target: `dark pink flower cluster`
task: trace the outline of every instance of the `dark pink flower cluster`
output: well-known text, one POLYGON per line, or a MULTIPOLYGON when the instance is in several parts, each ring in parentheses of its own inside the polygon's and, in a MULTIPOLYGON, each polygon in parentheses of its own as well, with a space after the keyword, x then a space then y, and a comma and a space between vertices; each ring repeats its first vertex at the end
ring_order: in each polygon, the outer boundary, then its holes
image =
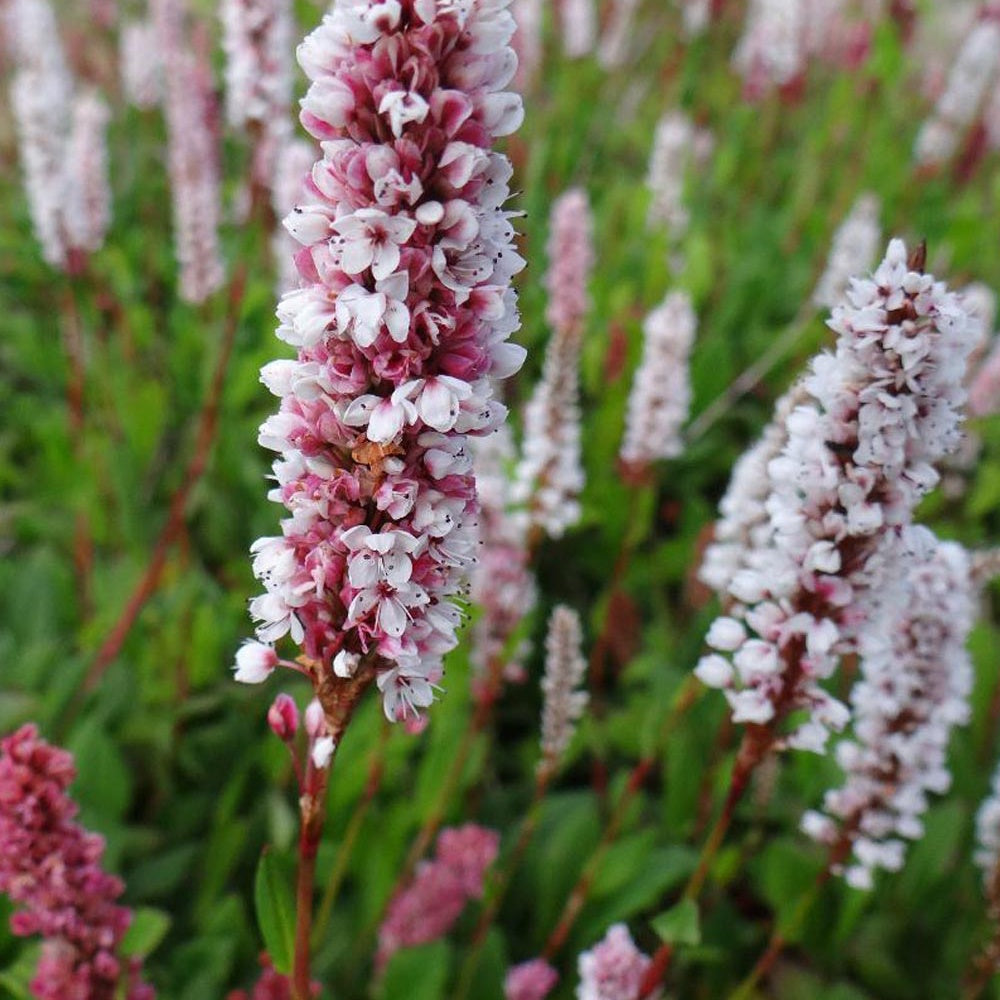
MULTIPOLYGON (((226 1000, 293 1000, 292 984, 288 977, 280 973, 275 969, 269 956, 265 951, 258 957, 262 968, 260 977, 249 994, 243 990, 234 990, 228 994, 226 1000)), ((319 983, 313 981, 311 992, 314 997, 320 997, 321 987, 319 983)))
POLYGON ((559 976, 555 969, 544 960, 537 958, 519 964, 509 969, 504 979, 504 992, 505 1000, 544 1000, 558 982, 559 976))
POLYGON ((41 935, 44 939, 42 955, 30 989, 41 1000, 113 1000, 121 995, 120 984, 127 983, 127 1000, 152 1000, 153 989, 138 982, 138 969, 118 957, 117 950, 132 918, 129 910, 115 904, 124 889, 120 880, 101 870, 104 840, 73 822, 78 809, 66 791, 76 775, 72 755, 41 740, 34 725, 26 725, 0 741, 0 891, 24 907, 11 917, 11 929, 17 936, 41 935))
POLYGON ((393 898, 380 930, 376 966, 383 969, 395 951, 405 947, 412 947, 438 939, 447 933, 459 918, 468 900, 482 897, 486 872, 495 860, 500 845, 497 832, 472 824, 443 830, 438 838, 435 859, 422 863, 411 883, 393 898))
POLYGON ((517 371, 525 352, 507 340, 519 324, 511 277, 523 267, 505 203, 512 166, 491 146, 520 125, 521 99, 502 90, 516 71, 508 0, 342 0, 299 48, 299 60, 313 83, 302 103, 302 123, 324 148, 308 182, 309 198, 285 222, 302 247, 295 259, 302 286, 286 295, 279 306, 279 337, 296 348, 299 356, 266 365, 261 378, 281 400, 280 411, 262 425, 260 442, 281 454, 273 467, 279 487, 270 495, 290 511, 279 536, 255 542, 255 572, 267 591, 250 604, 263 644, 290 634, 312 659, 328 665, 342 652, 340 677, 353 670, 359 654, 378 654, 378 683, 389 719, 406 716, 430 704, 444 653, 453 647, 460 614, 452 602, 474 561, 476 498, 467 435, 487 433, 504 420, 505 408, 493 398, 493 380, 517 371))

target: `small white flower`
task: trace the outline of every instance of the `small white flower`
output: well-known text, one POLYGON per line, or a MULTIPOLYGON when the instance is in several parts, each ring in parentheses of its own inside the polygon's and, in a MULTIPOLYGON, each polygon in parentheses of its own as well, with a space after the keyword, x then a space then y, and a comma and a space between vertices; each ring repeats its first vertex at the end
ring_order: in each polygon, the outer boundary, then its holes
POLYGON ((236 661, 234 677, 237 682, 254 684, 266 681, 274 670, 278 662, 278 656, 272 647, 259 642, 247 641, 241 646, 236 655, 236 661))
POLYGON ((351 652, 344 650, 340 650, 333 659, 333 668, 335 675, 341 678, 346 679, 353 677, 356 672, 360 662, 360 656, 356 653, 351 652))
POLYGON ((328 767, 334 752, 336 745, 332 736, 322 736, 315 740, 311 753, 311 758, 314 766, 318 769, 322 770, 328 767))

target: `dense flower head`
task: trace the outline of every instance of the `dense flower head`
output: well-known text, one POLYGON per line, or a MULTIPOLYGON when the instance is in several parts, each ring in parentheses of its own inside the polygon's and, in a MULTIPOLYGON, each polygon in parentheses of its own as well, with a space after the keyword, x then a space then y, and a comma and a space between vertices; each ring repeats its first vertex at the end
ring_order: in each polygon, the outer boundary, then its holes
POLYGON ((421 862, 411 882, 397 893, 390 903, 378 934, 377 968, 383 968, 398 949, 427 943, 446 935, 458 919, 470 899, 482 898, 486 872, 496 859, 500 838, 495 832, 473 824, 467 824, 462 827, 445 829, 438 836, 435 859, 421 862))
POLYGON ((804 0, 751 0, 743 35, 733 56, 734 65, 743 78, 747 97, 758 98, 771 87, 789 85, 805 71, 806 51, 805 44, 808 12, 804 0))
POLYGON ((470 661, 474 672, 473 683, 474 693, 479 697, 491 697, 489 689, 498 671, 499 679, 516 682, 524 679, 523 660, 530 650, 526 640, 510 649, 511 638, 536 603, 536 585, 530 569, 524 515, 513 508, 511 471, 514 460, 514 447, 509 427, 505 424, 493 434, 473 439, 474 466, 480 505, 478 560, 471 577, 470 598, 481 609, 471 634, 470 661))
POLYGON ((285 221, 301 248, 295 258, 302 286, 286 294, 279 305, 279 337, 297 350, 297 359, 272 362, 262 370, 262 380, 281 401, 280 411, 261 426, 260 443, 279 453, 271 497, 289 510, 281 535, 254 543, 254 569, 267 591, 250 604, 261 642, 271 643, 288 634, 319 664, 328 664, 341 649, 374 660, 388 718, 405 717, 430 704, 444 654, 455 645, 460 613, 453 601, 474 561, 476 500, 467 435, 488 433, 503 421, 506 409, 493 396, 493 381, 517 370, 525 353, 507 340, 519 324, 511 279, 524 263, 513 247, 514 233, 505 204, 512 167, 491 145, 521 124, 521 99, 503 89, 517 68, 509 43, 515 27, 504 0, 453 3, 442 0, 341 0, 299 48, 299 61, 312 83, 302 103, 302 124, 323 146, 308 183, 308 197, 285 221))
POLYGON ((110 221, 110 196, 106 149, 107 107, 97 94, 87 90, 74 97, 74 85, 61 44, 55 14, 47 0, 12 0, 7 22, 16 67, 11 86, 11 100, 31 221, 46 263, 63 270, 74 270, 84 255, 101 247, 110 221))
POLYGON ((680 430, 688 415, 691 396, 689 358, 698 322, 687 292, 677 291, 668 294, 663 303, 649 314, 643 325, 644 339, 642 359, 635 374, 627 410, 625 435, 619 453, 624 462, 639 465, 679 455, 684 450, 680 430))
POLYGON ((229 123, 236 128, 256 130, 253 172, 256 182, 269 190, 274 183, 277 160, 291 133, 288 115, 292 97, 293 71, 292 13, 290 0, 223 0, 219 8, 223 29, 223 46, 226 56, 226 113, 229 123))
POLYGON ((767 463, 766 519, 750 517, 750 544, 737 545, 738 568, 718 572, 730 576, 725 597, 732 607, 712 627, 707 641, 718 651, 703 659, 697 673, 710 686, 724 688, 735 721, 775 727, 796 710, 808 717, 787 740, 787 745, 822 751, 829 730, 843 728, 849 712, 818 683, 832 674, 842 654, 857 651, 859 636, 883 606, 896 599, 908 556, 901 534, 920 498, 939 482, 934 463, 958 446, 965 364, 973 338, 972 324, 959 297, 921 270, 919 255, 910 263, 903 243, 895 239, 872 278, 853 280, 846 301, 835 308, 829 325, 838 335, 836 351, 819 355, 802 385, 809 398, 788 413, 780 452, 767 463))
POLYGON ((149 19, 125 23, 120 30, 119 49, 120 74, 124 93, 130 103, 143 110, 154 108, 162 101, 164 84, 164 69, 156 25, 149 19))
POLYGON ((206 53, 195 51, 185 40, 184 10, 178 0, 153 0, 152 7, 165 70, 165 113, 167 128, 167 156, 171 193, 175 254, 179 267, 179 292, 182 299, 192 303, 202 302, 221 287, 225 278, 218 233, 221 212, 219 146, 213 80, 206 53))
POLYGON ((512 11, 518 28, 512 42, 518 57, 517 84, 522 88, 529 88, 540 69, 542 58, 542 40, 544 5, 543 0, 513 0, 512 11))
POLYGON ((952 65, 945 88, 939 97, 932 114, 923 124, 916 140, 915 157, 918 163, 932 165, 944 162, 953 156, 968 130, 982 113, 987 98, 1000 84, 1000 11, 990 11, 975 23, 965 39, 952 65))
POLYGON ((115 953, 131 921, 131 912, 115 903, 124 889, 121 881, 100 868, 105 845, 102 838, 83 829, 74 820, 78 809, 66 791, 76 775, 72 755, 41 740, 35 726, 28 724, 0 741, 0 891, 22 907, 11 918, 11 929, 17 936, 41 935, 44 940, 38 970, 30 988, 39 1000, 114 1000, 125 983, 129 1000, 152 1000, 152 990, 136 981, 137 970, 115 953))
MULTIPOLYGON (((602 941, 579 956, 578 965, 580 980, 576 993, 578 1000, 639 1000, 644 977, 652 961, 635 946, 627 928, 624 924, 615 924, 610 928, 602 941)), ((650 1000, 656 1000, 660 993, 651 994, 650 1000)))
POLYGON ((559 978, 557 971, 545 960, 536 958, 511 967, 506 973, 504 981, 504 1000, 544 1000, 556 985, 559 978))
POLYGON ((614 0, 607 26, 601 38, 598 48, 598 61, 605 69, 615 69, 624 66, 628 59, 631 44, 635 36, 635 18, 640 0, 614 0))
POLYGON ((580 518, 579 496, 584 486, 580 439, 579 368, 583 326, 589 304, 587 288, 593 266, 592 221, 587 195, 580 189, 571 189, 554 202, 550 216, 550 235, 547 247, 549 266, 545 283, 549 296, 545 315, 553 330, 546 351, 541 375, 524 410, 522 456, 517 471, 513 500, 526 505, 529 524, 558 538, 580 518))
POLYGON ((972 416, 983 417, 996 413, 1000 408, 1000 342, 997 342, 975 373, 969 388, 969 409, 972 416))
POLYGON ((879 217, 880 206, 878 198, 870 193, 863 193, 858 199, 834 235, 826 267, 811 298, 817 306, 832 308, 844 295, 853 276, 864 273, 870 269, 875 262, 881 240, 879 217))
POLYGON ((541 745, 543 756, 541 767, 549 771, 556 766, 566 751, 572 738, 577 720, 581 717, 588 701, 588 693, 580 688, 586 675, 587 664, 581 652, 582 632, 579 616, 572 609, 559 604, 552 612, 547 633, 545 670, 542 681, 543 701, 541 745))
POLYGON ((976 814, 976 850, 973 860, 981 870, 987 894, 995 900, 1000 898, 1000 820, 1000 768, 997 768, 992 777, 990 794, 984 800, 976 814))
MULTIPOLYGON (((235 990, 227 994, 226 1000, 293 1000, 293 990, 291 980, 286 976, 278 972, 273 966, 272 960, 266 953, 262 953, 259 957, 261 968, 260 976, 249 995, 245 990, 235 990)), ((311 987, 312 996, 319 997, 321 993, 321 985, 317 982, 312 982, 311 987)))
POLYGON ((595 0, 566 0, 560 5, 561 26, 564 51, 567 57, 572 59, 584 57, 592 52, 596 44, 598 26, 595 0))
POLYGON ((554 332, 578 336, 589 308, 588 284, 590 280, 594 262, 593 237, 593 222, 587 193, 578 187, 565 192, 553 203, 550 216, 550 232, 546 250, 549 266, 545 278, 545 286, 548 296, 545 317, 554 332))
POLYGON ((672 241, 677 242, 684 234, 689 224, 689 212, 685 203, 685 189, 688 170, 693 163, 703 162, 711 151, 713 140, 711 133, 703 129, 697 129, 688 116, 677 110, 670 110, 661 117, 655 128, 646 182, 651 195, 647 218, 651 225, 666 225, 672 241))
POLYGON ((851 694, 853 737, 838 744, 835 757, 847 776, 843 786, 826 794, 823 814, 809 812, 802 823, 807 832, 821 841, 850 848, 850 861, 835 868, 854 887, 870 888, 874 869, 896 870, 902 866, 906 841, 920 838, 929 794, 946 792, 951 782, 946 757, 952 727, 968 722, 973 669, 965 646, 973 623, 975 598, 967 552, 957 543, 938 542, 928 530, 914 526, 905 533, 910 560, 901 601, 886 604, 859 641, 860 677, 851 694))

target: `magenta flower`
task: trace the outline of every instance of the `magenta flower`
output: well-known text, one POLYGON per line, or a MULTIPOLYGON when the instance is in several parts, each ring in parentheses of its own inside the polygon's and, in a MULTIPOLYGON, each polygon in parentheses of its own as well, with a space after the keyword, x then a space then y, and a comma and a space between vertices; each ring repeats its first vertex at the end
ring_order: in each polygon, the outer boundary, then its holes
POLYGON ((104 841, 73 822, 78 809, 66 791, 76 775, 71 754, 40 740, 35 725, 26 725, 0 742, 0 891, 22 906, 11 918, 11 929, 17 936, 41 935, 44 940, 41 959, 30 989, 41 1000, 115 1000, 124 984, 128 1000, 151 1000, 154 991, 138 981, 138 966, 122 960, 116 952, 131 921, 131 912, 115 902, 124 890, 121 881, 101 870, 104 841))
POLYGON ((493 831, 471 824, 462 827, 443 830, 438 837, 435 860, 421 862, 412 881, 393 898, 379 931, 376 967, 381 970, 397 950, 433 941, 447 934, 458 919, 469 900, 482 897, 486 872, 496 858, 500 837, 493 831))
POLYGON ((559 976, 555 969, 542 959, 532 959, 510 968, 505 976, 504 985, 505 1000, 544 1000, 558 982, 559 976))
POLYGON ((326 677, 338 652, 365 658, 365 671, 373 668, 389 719, 411 716, 432 702, 443 654, 455 645, 460 613, 452 602, 474 561, 476 496, 466 435, 487 433, 504 420, 505 408, 493 399, 493 381, 517 370, 525 352, 507 341, 519 323, 510 278, 523 266, 506 211, 510 162, 491 148, 496 138, 515 130, 522 117, 520 98, 503 90, 517 64, 508 44, 515 28, 505 0, 464 5, 422 0, 339 3, 299 49, 299 61, 313 82, 302 104, 302 123, 324 147, 308 181, 308 200, 289 215, 285 225, 302 246, 296 257, 301 287, 285 295, 279 307, 279 337, 298 349, 297 359, 266 365, 261 378, 281 400, 280 410, 261 427, 261 444, 279 452, 272 496, 290 511, 280 536, 256 542, 254 568, 267 592, 250 603, 261 643, 272 643, 289 633, 326 677))

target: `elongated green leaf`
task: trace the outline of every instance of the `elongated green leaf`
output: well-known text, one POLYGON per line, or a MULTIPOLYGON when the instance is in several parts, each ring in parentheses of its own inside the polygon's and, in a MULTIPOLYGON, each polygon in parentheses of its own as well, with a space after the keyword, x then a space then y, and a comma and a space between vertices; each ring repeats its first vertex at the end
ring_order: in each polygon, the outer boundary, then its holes
POLYGON ((684 899, 673 907, 654 918, 651 923, 653 928, 663 941, 670 944, 696 946, 701 942, 699 911, 695 900, 684 899))
POLYGON ((266 948, 276 969, 287 976, 291 971, 294 950, 295 906, 292 875, 290 867, 281 856, 265 849, 260 858, 255 879, 255 903, 258 926, 266 948))

